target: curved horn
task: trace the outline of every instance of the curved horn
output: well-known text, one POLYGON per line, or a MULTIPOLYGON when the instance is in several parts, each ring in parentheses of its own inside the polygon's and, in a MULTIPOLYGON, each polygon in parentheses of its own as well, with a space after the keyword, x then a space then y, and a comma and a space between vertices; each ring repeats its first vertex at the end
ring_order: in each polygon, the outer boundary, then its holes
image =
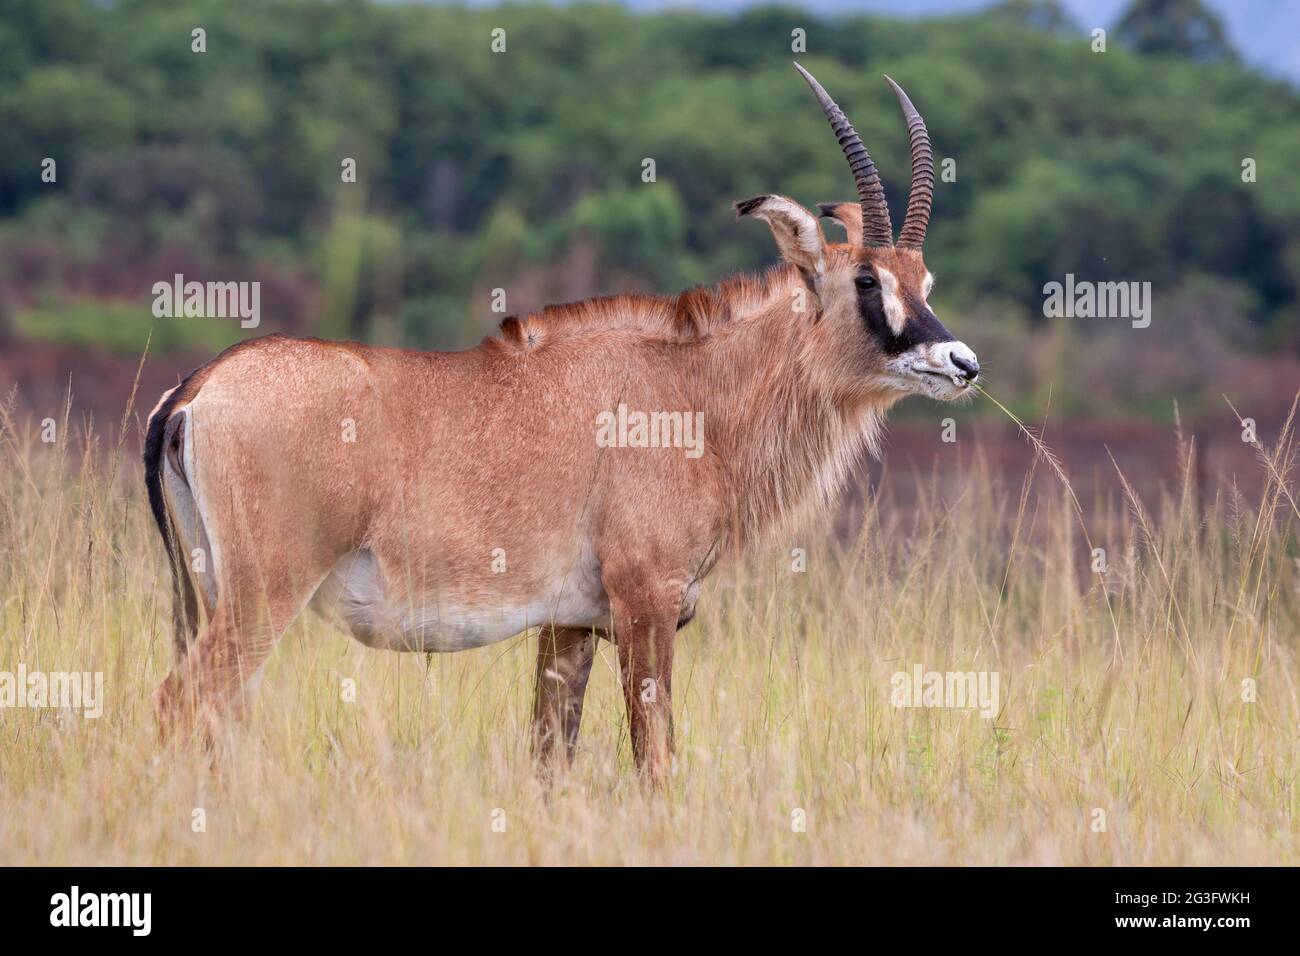
POLYGON ((893 234, 883 187, 875 165, 857 133, 843 112, 814 77, 796 62, 796 67, 813 91, 829 121, 853 173, 863 213, 863 243, 869 247, 888 247, 893 245, 893 234))
POLYGON ((927 130, 923 119, 901 87, 886 74, 886 79, 896 95, 908 126, 909 133, 912 171, 907 210, 904 222, 900 232, 897 245, 903 248, 921 248, 924 242, 931 213, 934 185, 933 155, 927 130))

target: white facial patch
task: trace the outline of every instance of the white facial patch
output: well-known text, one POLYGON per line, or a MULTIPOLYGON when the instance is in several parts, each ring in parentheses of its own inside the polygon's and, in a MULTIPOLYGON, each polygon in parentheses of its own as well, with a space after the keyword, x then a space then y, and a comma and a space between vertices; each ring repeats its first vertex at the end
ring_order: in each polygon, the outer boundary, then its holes
POLYGON ((934 369, 952 378, 954 386, 963 387, 967 381, 963 368, 978 367, 978 362, 975 353, 963 341, 953 341, 934 344, 928 350, 928 359, 934 369))
POLYGON ((880 284, 884 311, 887 322, 893 334, 897 336, 901 334, 905 323, 905 313, 903 305, 898 293, 898 282, 895 276, 887 269, 877 266, 876 270, 880 284))

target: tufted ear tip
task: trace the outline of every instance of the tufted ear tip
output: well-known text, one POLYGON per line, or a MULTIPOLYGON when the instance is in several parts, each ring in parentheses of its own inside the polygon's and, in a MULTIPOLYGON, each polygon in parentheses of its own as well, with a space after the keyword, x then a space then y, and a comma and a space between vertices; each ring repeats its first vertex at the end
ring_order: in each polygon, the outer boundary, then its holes
POLYGON ((733 205, 737 213, 737 218, 750 214, 770 197, 766 195, 764 195, 742 200, 736 201, 733 205))

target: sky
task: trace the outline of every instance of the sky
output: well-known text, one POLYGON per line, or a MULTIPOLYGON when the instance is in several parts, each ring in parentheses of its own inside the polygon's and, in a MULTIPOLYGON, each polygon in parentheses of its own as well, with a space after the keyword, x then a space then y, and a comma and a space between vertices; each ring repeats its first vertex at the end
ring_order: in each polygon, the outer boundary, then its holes
MULTIPOLYGON (((1300 0, 1204 0, 1224 21, 1233 44, 1247 62, 1300 84, 1300 0)), ((992 5, 991 0, 783 0, 823 13, 876 13, 906 16, 925 16, 977 10, 992 5)), ((1064 5, 1080 25, 1087 28, 1113 26, 1130 0, 1064 0, 1064 5)), ((761 4, 755 0, 621 0, 632 9, 653 10, 668 7, 685 7, 718 11, 734 11, 761 4)))

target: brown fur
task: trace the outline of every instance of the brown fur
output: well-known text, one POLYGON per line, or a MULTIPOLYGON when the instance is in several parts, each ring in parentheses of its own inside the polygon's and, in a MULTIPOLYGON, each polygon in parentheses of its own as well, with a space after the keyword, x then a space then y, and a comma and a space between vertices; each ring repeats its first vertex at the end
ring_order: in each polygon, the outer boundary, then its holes
POLYGON ((498 336, 485 341, 490 348, 494 343, 520 348, 534 349, 578 333, 622 329, 639 332, 649 338, 679 343, 697 342, 732 322, 737 315, 752 314, 755 308, 772 297, 773 292, 800 282, 795 269, 788 264, 779 264, 758 275, 738 274, 715 286, 700 286, 675 295, 626 294, 593 298, 572 303, 547 306, 537 313, 522 317, 510 316, 502 321, 498 336))
POLYGON ((150 433, 178 436, 174 457, 160 461, 170 524, 192 529, 179 554, 207 544, 211 563, 196 579, 207 625, 186 645, 159 695, 164 730, 200 728, 214 736, 287 625, 308 603, 342 615, 361 641, 380 648, 452 650, 542 624, 534 739, 539 756, 574 747, 594 633, 617 641, 636 760, 662 779, 671 750, 671 663, 675 630, 692 615, 700 582, 719 560, 832 503, 861 452, 874 447, 885 409, 912 388, 883 373, 888 358, 864 328, 855 280, 865 268, 889 268, 904 298, 922 308, 925 269, 919 253, 825 244, 811 214, 781 197, 759 197, 744 208, 769 221, 787 262, 759 276, 742 276, 672 296, 617 296, 550 308, 503 322, 499 335, 464 353, 426 353, 272 336, 237 345, 198 371, 163 405, 150 433), (688 458, 681 448, 598 447, 594 423, 621 404, 635 410, 704 413, 704 454, 688 458), (504 574, 492 568, 498 548, 508 564, 504 574), (350 421, 357 440, 343 440, 350 421))

